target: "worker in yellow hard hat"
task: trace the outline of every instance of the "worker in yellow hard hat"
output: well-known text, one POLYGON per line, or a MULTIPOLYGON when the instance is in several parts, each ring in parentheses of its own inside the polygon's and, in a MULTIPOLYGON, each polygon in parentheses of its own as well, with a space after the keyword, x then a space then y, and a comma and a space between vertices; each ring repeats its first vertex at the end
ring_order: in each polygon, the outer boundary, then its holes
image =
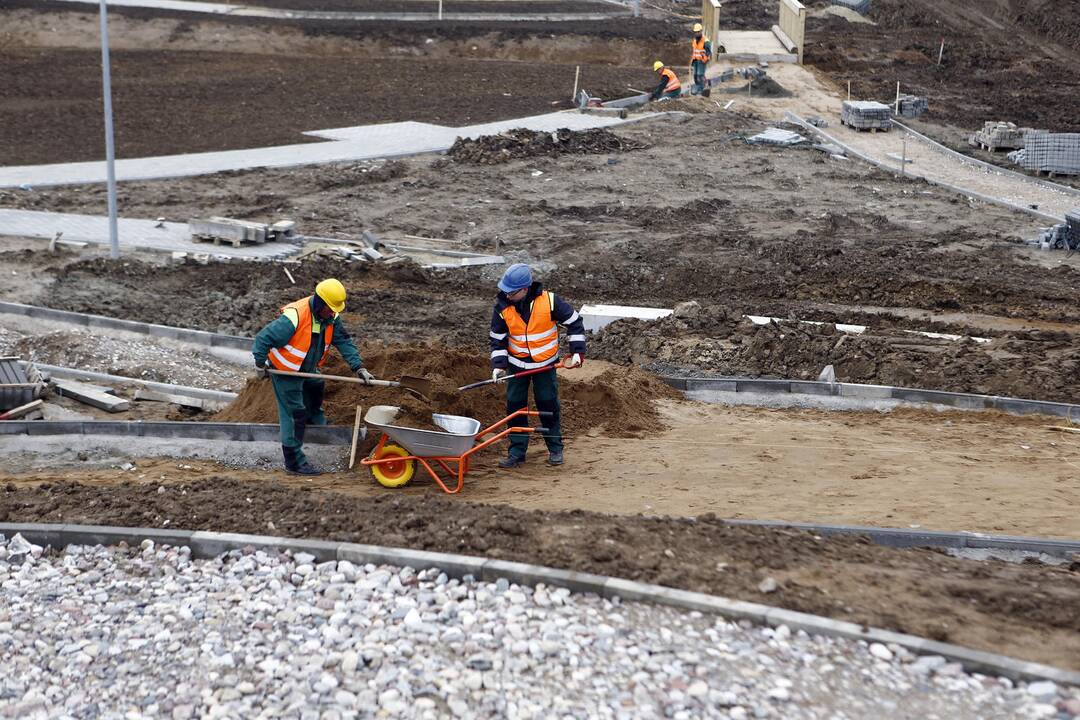
POLYGON ((263 328, 256 336, 252 352, 259 375, 263 377, 270 375, 278 407, 281 440, 285 469, 291 473, 305 475, 318 475, 321 471, 307 461, 302 449, 306 427, 310 425, 326 425, 326 418, 323 412, 324 382, 320 380, 290 377, 270 372, 271 368, 285 372, 317 373, 333 345, 356 375, 366 383, 375 378, 364 368, 362 358, 341 320, 340 314, 345 308, 346 290, 338 279, 328 279, 317 283, 314 294, 281 307, 279 316, 263 328))
POLYGON ((677 75, 674 71, 664 65, 662 61, 658 60, 653 63, 653 70, 658 73, 660 79, 659 83, 650 96, 650 100, 662 100, 678 98, 681 94, 681 84, 677 75))
POLYGON ((711 92, 707 84, 705 75, 708 63, 712 56, 712 46, 710 41, 704 37, 702 23, 696 23, 693 27, 691 66, 693 81, 691 88, 691 95, 703 94, 707 98, 711 92))

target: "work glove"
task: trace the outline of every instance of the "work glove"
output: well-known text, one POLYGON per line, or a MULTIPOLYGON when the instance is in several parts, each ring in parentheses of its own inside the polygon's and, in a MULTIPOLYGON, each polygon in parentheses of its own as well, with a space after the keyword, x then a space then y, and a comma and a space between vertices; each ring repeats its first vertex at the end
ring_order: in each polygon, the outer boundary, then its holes
POLYGON ((502 368, 495 368, 492 372, 492 381, 497 382, 507 375, 507 370, 502 368))
POLYGON ((361 379, 365 384, 370 385, 371 381, 375 379, 373 375, 363 366, 361 366, 355 370, 357 377, 361 379))
POLYGON ((566 369, 571 369, 579 367, 583 364, 583 358, 580 353, 575 353, 568 359, 563 362, 563 367, 566 369))
POLYGON ((255 364, 256 366, 256 376, 259 378, 267 378, 270 376, 269 369, 265 361, 263 360, 256 360, 255 364))

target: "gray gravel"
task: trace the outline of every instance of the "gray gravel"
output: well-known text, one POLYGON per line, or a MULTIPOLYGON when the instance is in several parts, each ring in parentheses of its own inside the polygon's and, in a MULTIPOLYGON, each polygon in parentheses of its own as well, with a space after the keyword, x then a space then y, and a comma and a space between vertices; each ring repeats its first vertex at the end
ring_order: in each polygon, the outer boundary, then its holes
POLYGON ((900 648, 812 637, 799 632, 736 625, 711 616, 577 595, 561 589, 451 580, 437 571, 314 562, 314 557, 235 551, 209 561, 193 561, 187 548, 155 547, 149 540, 137 548, 72 547, 59 554, 44 553, 18 535, 0 546, 0 716, 23 718, 498 718, 876 718, 963 719, 1072 717, 1061 710, 1080 695, 1045 682, 1016 687, 1009 681, 969 674, 937 657, 914 658, 900 648))

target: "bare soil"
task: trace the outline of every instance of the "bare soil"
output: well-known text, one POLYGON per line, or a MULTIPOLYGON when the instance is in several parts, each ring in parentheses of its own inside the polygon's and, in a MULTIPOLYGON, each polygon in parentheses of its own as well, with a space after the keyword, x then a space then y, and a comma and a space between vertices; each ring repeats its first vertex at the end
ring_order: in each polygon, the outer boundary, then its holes
POLYGON ((710 514, 693 519, 610 516, 578 510, 570 512, 533 512, 432 497, 383 496, 368 499, 352 498, 339 493, 292 488, 274 482, 241 480, 226 474, 158 489, 159 483, 103 486, 66 481, 37 484, 9 483, 0 494, 0 520, 11 522, 57 522, 187 528, 330 539, 497 557, 611 575, 749 600, 929 637, 1075 669, 1080 655, 1077 568, 957 560, 935 551, 885 549, 858 538, 822 540, 809 533, 729 527, 710 514), (766 576, 778 580, 778 591, 764 596, 756 588, 766 576))

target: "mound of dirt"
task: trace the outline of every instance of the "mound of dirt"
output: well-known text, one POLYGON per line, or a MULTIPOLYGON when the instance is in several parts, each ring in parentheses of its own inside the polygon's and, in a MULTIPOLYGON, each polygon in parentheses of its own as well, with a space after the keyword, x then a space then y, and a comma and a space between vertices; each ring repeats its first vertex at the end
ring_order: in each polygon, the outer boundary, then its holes
POLYGON ((352 187, 379 183, 403 177, 407 171, 407 166, 404 162, 396 160, 378 164, 364 163, 358 163, 342 166, 333 166, 320 169, 317 181, 318 186, 324 190, 342 187, 352 187))
MULTIPOLYGON (((366 409, 376 405, 393 405, 402 408, 394 424, 426 429, 436 429, 431 420, 432 412, 473 417, 486 426, 505 417, 505 394, 503 388, 488 386, 460 393, 456 388, 485 378, 489 371, 485 361, 473 354, 439 345, 372 345, 361 348, 366 365, 377 377, 390 379, 405 375, 425 377, 432 381, 433 391, 427 401, 399 389, 330 381, 326 383, 325 411, 330 424, 352 424, 358 404, 366 409)), ((624 437, 661 429, 663 425, 654 407, 654 400, 679 397, 677 392, 649 373, 634 367, 609 366, 605 365, 598 373, 593 366, 580 371, 580 379, 575 379, 572 371, 560 376, 563 432, 569 436, 588 433, 624 437)), ((212 419, 222 422, 277 422, 276 404, 269 380, 251 379, 237 399, 212 419)), ((334 356, 324 368, 326 374, 352 376, 343 361, 334 356)))
POLYGON ((555 157, 567 154, 603 154, 644 149, 648 145, 619 137, 606 129, 593 129, 582 131, 574 131, 564 128, 552 133, 520 129, 511 130, 497 135, 484 136, 474 139, 458 138, 447 154, 456 162, 484 165, 500 164, 515 159, 535 157, 555 157))
POLYGON ((756 97, 767 97, 771 98, 780 97, 789 97, 793 94, 784 88, 777 82, 769 76, 756 78, 740 87, 722 88, 718 91, 727 94, 735 94, 750 95, 756 97))
POLYGON ((838 381, 879 384, 1080 403, 1080 391, 1073 380, 1080 365, 1080 339, 1068 333, 1057 331, 1004 332, 987 343, 926 337, 897 327, 870 327, 864 335, 841 332, 832 324, 816 325, 786 321, 757 326, 732 308, 721 305, 689 309, 679 317, 673 315, 657 321, 621 320, 607 326, 589 345, 593 357, 654 368, 672 368, 732 376, 815 379, 826 365, 833 365, 838 381))

